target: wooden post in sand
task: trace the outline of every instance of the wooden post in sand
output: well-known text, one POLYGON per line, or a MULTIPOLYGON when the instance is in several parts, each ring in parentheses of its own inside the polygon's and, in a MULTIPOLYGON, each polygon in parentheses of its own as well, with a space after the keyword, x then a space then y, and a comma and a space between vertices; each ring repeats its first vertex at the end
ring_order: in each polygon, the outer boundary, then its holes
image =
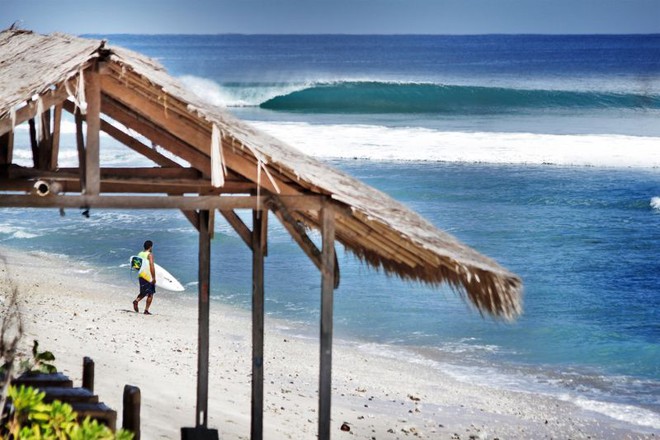
POLYGON ((331 377, 332 355, 333 321, 333 300, 335 265, 334 245, 335 235, 335 221, 333 208, 328 202, 324 202, 320 211, 322 231, 322 280, 321 299, 320 362, 318 440, 330 440, 331 410, 331 377))
POLYGON ((253 210, 252 250, 253 254, 252 307, 252 383, 251 434, 251 440, 261 440, 263 436, 263 387, 264 375, 263 366, 264 344, 264 259, 268 210, 261 211, 253 210))
POLYGON ((198 331, 198 370, 197 393, 196 420, 196 427, 201 427, 206 428, 208 419, 208 387, 209 365, 209 315, 210 311, 209 304, 210 264, 210 245, 209 222, 209 211, 199 210, 199 266, 198 331))

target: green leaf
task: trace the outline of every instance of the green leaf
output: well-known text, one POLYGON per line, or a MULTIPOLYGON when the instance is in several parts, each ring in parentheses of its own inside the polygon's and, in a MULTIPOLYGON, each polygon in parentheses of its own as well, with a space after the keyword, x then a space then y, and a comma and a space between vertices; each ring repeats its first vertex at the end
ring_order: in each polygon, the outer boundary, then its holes
POLYGON ((116 440, 133 440, 134 438, 134 433, 121 429, 120 430, 116 432, 115 439, 116 440))
POLYGON ((42 364, 40 368, 40 371, 45 373, 52 374, 57 372, 57 368, 54 365, 50 364, 42 364))
POLYGON ((44 351, 44 352, 39 353, 36 355, 36 359, 42 361, 54 361, 55 357, 52 352, 48 351, 44 351))

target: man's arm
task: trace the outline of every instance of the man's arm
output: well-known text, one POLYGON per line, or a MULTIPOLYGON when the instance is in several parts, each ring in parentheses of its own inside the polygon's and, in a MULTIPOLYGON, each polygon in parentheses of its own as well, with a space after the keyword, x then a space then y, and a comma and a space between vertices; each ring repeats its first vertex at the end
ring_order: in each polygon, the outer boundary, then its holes
POLYGON ((150 270, 153 284, 156 284, 156 280, 155 265, 153 256, 150 252, 148 259, 149 259, 150 266, 150 270))

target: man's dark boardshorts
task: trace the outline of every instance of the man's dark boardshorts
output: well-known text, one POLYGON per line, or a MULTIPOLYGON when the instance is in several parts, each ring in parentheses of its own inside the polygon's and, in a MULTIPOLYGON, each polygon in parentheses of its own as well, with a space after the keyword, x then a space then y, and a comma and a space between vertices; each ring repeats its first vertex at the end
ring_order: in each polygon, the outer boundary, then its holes
POLYGON ((141 277, 139 278, 140 292, 140 296, 150 296, 154 294, 155 292, 155 285, 145 280, 145 279, 141 277))

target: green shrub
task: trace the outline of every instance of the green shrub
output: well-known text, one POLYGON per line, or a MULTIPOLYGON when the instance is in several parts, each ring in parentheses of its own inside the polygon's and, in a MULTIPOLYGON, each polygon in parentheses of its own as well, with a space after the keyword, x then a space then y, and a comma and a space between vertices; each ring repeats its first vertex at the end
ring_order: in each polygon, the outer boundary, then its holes
POLYGON ((43 402, 45 394, 33 388, 22 385, 20 387, 10 386, 9 395, 12 400, 15 412, 8 422, 6 427, 9 434, 8 439, 21 440, 133 440, 133 434, 124 430, 120 430, 114 433, 107 426, 99 424, 97 420, 91 420, 88 416, 81 423, 77 423, 77 415, 70 405, 58 401, 48 404, 43 402))
POLYGON ((39 352, 38 349, 39 344, 37 340, 34 340, 32 351, 32 358, 21 361, 19 367, 19 371, 22 373, 27 372, 52 373, 56 373, 57 369, 53 363, 55 357, 52 352, 48 351, 39 352))

